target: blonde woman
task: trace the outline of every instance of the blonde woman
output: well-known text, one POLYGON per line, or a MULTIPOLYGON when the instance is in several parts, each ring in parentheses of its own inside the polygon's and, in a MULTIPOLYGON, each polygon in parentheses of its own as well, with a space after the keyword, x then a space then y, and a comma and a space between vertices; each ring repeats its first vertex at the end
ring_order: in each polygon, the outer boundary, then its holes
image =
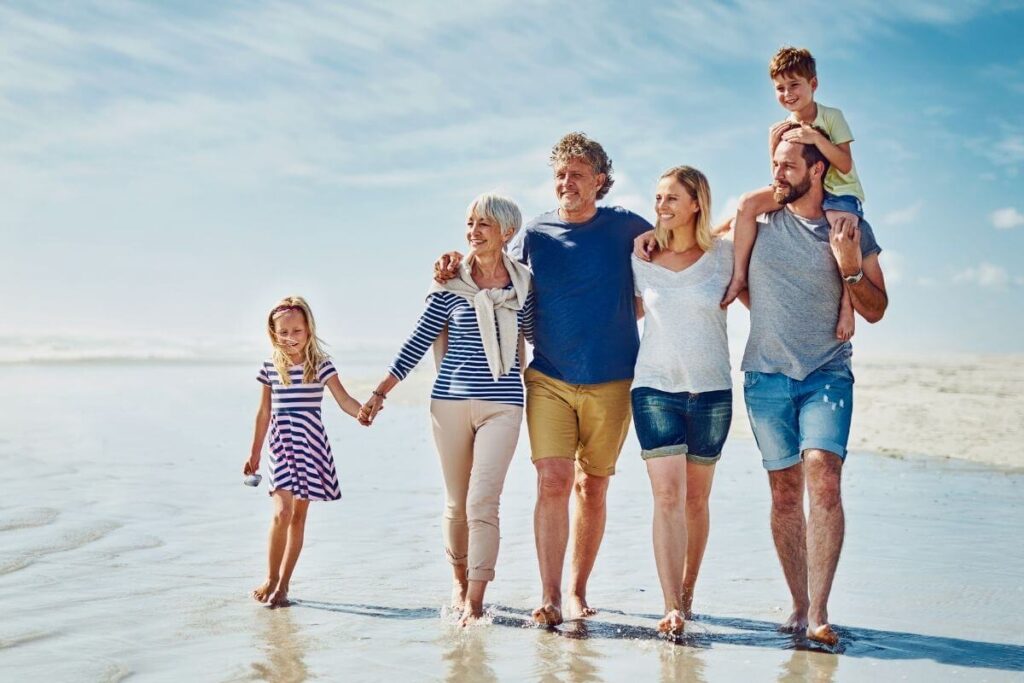
POLYGON ((655 202, 657 218, 654 236, 657 246, 649 262, 634 255, 632 261, 636 296, 643 301, 645 322, 631 392, 634 424, 651 483, 654 500, 653 538, 656 563, 665 603, 665 615, 658 625, 662 633, 677 634, 684 632, 684 620, 690 618, 693 593, 709 532, 708 501, 715 469, 732 420, 732 395, 725 311, 719 304, 731 277, 733 265, 732 243, 710 235, 711 194, 707 180, 700 171, 684 165, 667 170, 659 180, 655 202))
POLYGON ((507 471, 517 444, 523 414, 522 337, 530 333, 532 301, 530 271, 506 255, 505 246, 522 224, 519 208, 510 200, 490 193, 478 196, 468 207, 465 234, 470 251, 455 277, 442 285, 434 283, 427 297, 426 308, 414 331, 360 413, 361 420, 372 422, 389 392, 417 365, 432 344, 442 357, 431 395, 433 430, 445 484, 446 503, 443 527, 446 553, 453 570, 452 607, 463 612, 459 623, 465 627, 483 616, 483 600, 487 584, 494 579, 499 543, 499 501, 507 471))
POLYGON ((263 385, 250 456, 243 468, 244 475, 254 475, 259 471, 262 447, 269 433, 270 465, 269 491, 274 503, 274 514, 269 536, 267 580, 252 592, 254 599, 278 607, 287 605, 290 580, 302 548, 308 505, 311 500, 326 501, 340 499, 341 494, 331 449, 321 418, 321 405, 324 389, 328 388, 344 413, 357 417, 361 405, 346 392, 330 359, 324 352, 316 332, 315 321, 307 303, 302 297, 286 297, 273 308, 267 318, 267 333, 272 345, 272 357, 262 364, 256 379, 263 385))

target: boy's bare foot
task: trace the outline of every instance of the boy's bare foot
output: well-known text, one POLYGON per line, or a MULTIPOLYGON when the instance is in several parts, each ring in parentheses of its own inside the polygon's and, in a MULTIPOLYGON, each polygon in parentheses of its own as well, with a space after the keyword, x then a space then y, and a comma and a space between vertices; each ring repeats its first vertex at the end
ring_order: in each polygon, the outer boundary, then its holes
POLYGON ((720 304, 720 308, 727 308, 738 296, 743 290, 747 288, 747 283, 745 278, 734 274, 720 304))
POLYGON ((286 607, 291 604, 288 598, 288 591, 287 586, 282 586, 274 591, 269 600, 269 605, 272 607, 286 607))
POLYGON ((576 595, 570 595, 569 600, 569 607, 568 611, 572 618, 584 618, 598 614, 597 610, 593 608, 589 607, 584 597, 576 595))
POLYGON ((563 620, 560 606, 551 603, 547 603, 533 611, 532 616, 533 620, 538 624, 544 626, 555 626, 563 623, 563 620))
POLYGON ((268 578, 263 584, 252 591, 251 596, 256 600, 263 603, 267 602, 276 589, 278 581, 278 579, 268 578))
POLYGON ((794 611, 791 615, 788 620, 779 626, 778 631, 786 633, 801 633, 808 629, 808 623, 807 616, 796 611, 794 611))
POLYGON ((683 617, 678 610, 671 610, 658 622, 658 632, 670 635, 680 635, 684 633, 685 626, 685 622, 683 617))
POLYGON ((836 338, 841 341, 849 341, 854 334, 855 328, 855 318, 852 310, 848 310, 844 306, 840 313, 836 328, 836 338))
POLYGON ((839 636, 828 623, 812 627, 808 626, 806 630, 806 635, 808 639, 817 642, 830 646, 836 646, 839 642, 839 636))

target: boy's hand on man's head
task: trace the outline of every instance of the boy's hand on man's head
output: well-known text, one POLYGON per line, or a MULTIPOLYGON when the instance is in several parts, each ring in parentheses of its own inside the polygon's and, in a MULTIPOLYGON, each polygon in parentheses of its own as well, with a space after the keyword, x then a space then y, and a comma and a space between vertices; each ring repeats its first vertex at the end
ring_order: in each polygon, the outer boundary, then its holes
POLYGON ((773 153, 782 138, 784 129, 792 122, 788 120, 784 120, 777 123, 771 127, 769 135, 770 147, 773 153))
POLYGON ((782 140, 804 144, 817 144, 820 133, 813 128, 811 124, 805 123, 801 123, 799 128, 794 128, 786 132, 782 136, 782 140))

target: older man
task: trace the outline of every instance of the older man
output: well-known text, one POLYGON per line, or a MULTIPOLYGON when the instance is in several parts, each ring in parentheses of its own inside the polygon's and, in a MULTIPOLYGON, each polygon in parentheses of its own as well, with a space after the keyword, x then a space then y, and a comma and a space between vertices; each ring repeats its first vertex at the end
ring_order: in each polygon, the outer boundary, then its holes
POLYGON ((835 329, 843 287, 850 293, 855 310, 869 323, 881 320, 888 302, 878 256, 880 249, 867 222, 841 224, 831 230, 822 212, 823 182, 829 163, 815 145, 782 141, 773 156, 775 198, 784 208, 762 217, 748 272, 751 327, 743 361, 745 398, 750 422, 769 477, 772 497, 771 524, 775 545, 793 599, 793 612, 781 630, 793 632, 805 631, 808 638, 834 646, 839 638, 829 624, 827 604, 844 537, 844 515, 840 492, 842 466, 846 455, 853 403, 852 345, 836 338, 835 329), (809 500, 809 515, 805 521, 803 502, 805 486, 809 500))
MULTIPOLYGON (((605 529, 607 487, 630 424, 630 385, 639 345, 630 261, 633 239, 652 227, 642 218, 620 207, 596 207, 612 186, 612 164, 601 145, 580 133, 569 133, 554 146, 550 159, 559 208, 539 216, 526 226, 509 252, 532 268, 535 300, 534 359, 526 374, 528 428, 538 487, 534 524, 542 587, 542 603, 532 614, 539 624, 554 625, 562 622, 562 573, 569 534, 569 498, 575 492, 568 614, 573 618, 595 614, 587 601, 587 585, 605 529)), ((438 262, 439 277, 451 272, 461 256, 449 253, 438 262)))

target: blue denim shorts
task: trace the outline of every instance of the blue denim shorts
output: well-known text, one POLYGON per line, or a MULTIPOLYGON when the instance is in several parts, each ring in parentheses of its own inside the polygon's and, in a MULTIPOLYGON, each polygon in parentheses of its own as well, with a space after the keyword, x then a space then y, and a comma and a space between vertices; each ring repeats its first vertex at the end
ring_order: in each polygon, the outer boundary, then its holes
POLYGON ((732 414, 732 389, 696 393, 685 392, 671 393, 647 387, 638 387, 631 391, 632 411, 635 428, 642 450, 641 455, 643 459, 673 455, 685 454, 689 461, 713 465, 719 458, 731 424, 732 414))
POLYGON ((844 460, 846 456, 853 404, 853 374, 847 366, 815 370, 802 381, 795 380, 779 373, 746 372, 744 378, 744 393, 749 420, 766 470, 772 471, 785 469, 801 462, 803 452, 808 449, 818 449, 834 453, 844 460))
POLYGON ((848 195, 835 195, 826 191, 822 204, 823 211, 843 211, 857 215, 860 219, 864 218, 862 202, 856 196, 848 195))

